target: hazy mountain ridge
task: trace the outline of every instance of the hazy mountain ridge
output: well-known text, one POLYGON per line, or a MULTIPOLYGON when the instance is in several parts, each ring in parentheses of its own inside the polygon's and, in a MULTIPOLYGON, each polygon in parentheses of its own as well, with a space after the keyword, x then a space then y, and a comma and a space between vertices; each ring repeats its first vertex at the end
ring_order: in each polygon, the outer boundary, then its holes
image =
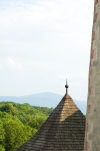
MULTIPOLYGON (((43 92, 45 93, 30 94, 32 95, 18 96, 19 97, 15 96, 0 96, 0 101, 9 101, 19 103, 27 103, 34 106, 46 107, 50 107, 48 108, 52 107, 55 108, 61 100, 63 96, 61 95, 49 92, 43 92)), ((85 114, 86 114, 86 109, 87 101, 78 101, 74 100, 74 101, 81 111, 85 114)))

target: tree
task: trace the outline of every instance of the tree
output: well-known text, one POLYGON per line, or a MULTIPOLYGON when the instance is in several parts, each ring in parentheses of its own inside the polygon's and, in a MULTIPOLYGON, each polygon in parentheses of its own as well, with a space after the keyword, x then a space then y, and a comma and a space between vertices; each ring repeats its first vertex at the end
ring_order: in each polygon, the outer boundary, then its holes
POLYGON ((7 103, 3 106, 2 106, 1 110, 2 112, 6 112, 12 114, 13 115, 17 114, 17 110, 16 109, 13 105, 14 104, 8 103, 7 103))
POLYGON ((14 120, 9 120, 4 123, 5 133, 5 147, 6 151, 14 151, 16 149, 26 141, 32 136, 32 130, 29 126, 25 127, 22 123, 14 120))
POLYGON ((28 104, 20 104, 12 102, 0 102, 0 151, 15 151, 18 147, 22 145, 28 140, 36 134, 34 133, 36 133, 47 118, 50 113, 52 112, 52 109, 40 107, 35 107, 28 104))
POLYGON ((0 146, 0 151, 5 151, 4 147, 1 145, 0 146))
POLYGON ((38 130, 42 125, 46 119, 48 117, 40 115, 35 115, 37 116, 33 116, 29 122, 27 124, 33 128, 37 129, 38 130))
MULTIPOLYGON (((5 143, 5 131, 3 127, 3 123, 0 119, 0 144, 4 145, 5 143)), ((0 151, 1 151, 1 150, 0 149, 0 151)))

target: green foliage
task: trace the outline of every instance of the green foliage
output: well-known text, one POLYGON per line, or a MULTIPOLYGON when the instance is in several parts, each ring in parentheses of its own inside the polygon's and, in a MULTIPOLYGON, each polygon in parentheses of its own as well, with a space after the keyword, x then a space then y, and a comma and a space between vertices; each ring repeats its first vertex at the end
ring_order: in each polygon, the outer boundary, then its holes
POLYGON ((13 105, 14 104, 8 103, 6 103, 1 109, 2 112, 6 112, 12 114, 13 115, 17 114, 17 110, 16 109, 13 105))
POLYGON ((0 102, 0 151, 14 151, 20 146, 23 144, 29 139, 33 136, 35 135, 35 134, 39 129, 44 122, 52 111, 54 110, 51 107, 50 109, 45 107, 35 107, 30 105, 26 103, 24 104, 20 104, 12 102, 0 102))
POLYGON ((36 115, 35 117, 33 116, 29 121, 27 124, 32 127, 36 129, 39 129, 46 119, 47 117, 46 116, 36 115))
POLYGON ((41 107, 37 107, 35 106, 34 108, 40 111, 44 114, 48 116, 50 115, 53 110, 53 108, 41 107))
POLYGON ((1 144, 0 147, 0 151, 5 151, 5 149, 1 144))
POLYGON ((13 120, 8 120, 10 121, 7 121, 4 123, 5 135, 6 133, 5 138, 5 148, 7 151, 10 150, 8 151, 13 151, 26 141, 32 136, 32 128, 28 126, 26 126, 19 122, 19 124, 17 121, 13 120))
POLYGON ((5 131, 3 125, 3 123, 0 119, 0 144, 4 145, 5 141, 5 131))

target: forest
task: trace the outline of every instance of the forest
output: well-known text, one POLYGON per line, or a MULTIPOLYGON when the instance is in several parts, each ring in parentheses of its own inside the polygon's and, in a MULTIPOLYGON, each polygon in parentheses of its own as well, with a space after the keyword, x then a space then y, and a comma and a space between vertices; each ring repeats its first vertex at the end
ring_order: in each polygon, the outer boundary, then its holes
POLYGON ((20 104, 12 102, 0 102, 0 151, 14 151, 20 146, 23 144, 33 136, 35 135, 35 134, 39 129, 44 122, 53 110, 53 108, 41 107, 32 106, 27 103, 23 104, 20 104))

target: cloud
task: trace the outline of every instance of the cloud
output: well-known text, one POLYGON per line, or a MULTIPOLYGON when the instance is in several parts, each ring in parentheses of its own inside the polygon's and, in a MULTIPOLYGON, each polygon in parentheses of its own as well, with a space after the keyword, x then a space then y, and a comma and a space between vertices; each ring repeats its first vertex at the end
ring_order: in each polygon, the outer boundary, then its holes
POLYGON ((9 58, 7 60, 8 65, 12 65, 11 66, 15 65, 15 61, 13 59, 9 58))
MULTIPOLYGON (((11 85, 20 83, 20 91, 13 92, 13 94, 20 95, 24 94, 33 93, 44 91, 52 91, 58 93, 63 94, 63 90, 62 86, 67 76, 70 84, 71 82, 71 87, 73 87, 72 83, 77 83, 75 88, 71 89, 72 95, 75 98, 86 98, 87 90, 83 90, 82 85, 84 85, 84 89, 86 88, 88 71, 91 39, 92 24, 93 16, 93 0, 69 0, 33 0, 23 0, 17 1, 9 0, 0 1, 0 27, 1 31, 0 36, 0 68, 1 74, 9 75, 9 80, 11 85), (77 87, 83 93, 76 95, 75 90, 77 87), (39 81, 40 85, 35 81, 39 81), (30 89, 31 83, 32 85, 30 89), (54 85, 58 85, 57 87, 54 85)), ((4 89, 6 94, 11 94, 12 87, 11 90, 4 89)), ((2 82, 6 80, 3 76, 2 75, 2 82)), ((2 86, 0 89, 3 93, 2 86)))
POLYGON ((8 67, 9 67, 14 70, 19 69, 21 69, 22 65, 21 67, 21 64, 15 61, 11 58, 7 58, 7 63, 8 67))
POLYGON ((13 59, 9 57, 0 57, 0 68, 2 72, 3 73, 10 74, 11 73, 12 75, 12 72, 18 72, 22 70, 23 68, 20 62, 18 62, 13 59))

